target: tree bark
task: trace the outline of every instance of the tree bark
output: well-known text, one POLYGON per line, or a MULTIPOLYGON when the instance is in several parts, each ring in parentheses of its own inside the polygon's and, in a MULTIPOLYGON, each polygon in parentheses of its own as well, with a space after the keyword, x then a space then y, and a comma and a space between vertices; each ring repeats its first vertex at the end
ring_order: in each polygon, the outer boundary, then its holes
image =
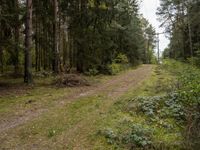
MULTIPOLYGON (((76 63, 77 67, 77 71, 82 73, 83 71, 84 73, 84 49, 83 42, 81 39, 78 43, 77 41, 76 47, 77 51, 76 50, 77 56, 77 65, 76 63)), ((82 15, 85 8, 85 2, 84 0, 80 0, 79 2, 79 6, 80 22, 80 27, 83 28, 83 24, 82 15)), ((79 37, 80 39, 84 37, 84 34, 82 30, 79 34, 79 37)))
POLYGON ((189 39, 190 51, 190 55, 192 59, 193 57, 193 49, 192 36, 191 26, 190 21, 188 16, 188 29, 189 39))
POLYGON ((54 0, 54 22, 53 26, 54 36, 53 51, 53 70, 55 74, 58 74, 59 72, 59 54, 58 39, 58 0, 54 0))
POLYGON ((3 67, 3 50, 1 46, 0 47, 0 71, 2 74, 4 70, 3 67))
POLYGON ((16 75, 19 74, 19 44, 20 30, 19 31, 20 27, 19 16, 18 10, 19 12, 19 4, 18 0, 15 0, 15 10, 16 10, 15 14, 16 12, 15 17, 16 21, 15 30, 15 61, 14 59, 15 73, 16 75))
POLYGON ((26 10, 27 8, 26 16, 25 33, 26 33, 25 38, 25 61, 24 78, 24 82, 29 84, 32 83, 32 66, 31 55, 32 39, 32 0, 27 0, 26 3, 26 10))
POLYGON ((151 59, 149 55, 150 47, 150 39, 148 39, 147 42, 147 46, 145 60, 146 58, 145 62, 146 64, 150 64, 151 60, 149 59, 151 59))
MULTIPOLYGON (((38 16, 37 11, 36 9, 35 18, 36 18, 35 23, 35 70, 38 71, 39 70, 38 67, 39 69, 38 64, 39 64, 38 61, 38 57, 39 53, 38 55, 39 51, 39 40, 38 36, 39 38, 38 34, 39 36, 38 31, 38 16)), ((38 2, 37 0, 37 4, 38 6, 38 2)))

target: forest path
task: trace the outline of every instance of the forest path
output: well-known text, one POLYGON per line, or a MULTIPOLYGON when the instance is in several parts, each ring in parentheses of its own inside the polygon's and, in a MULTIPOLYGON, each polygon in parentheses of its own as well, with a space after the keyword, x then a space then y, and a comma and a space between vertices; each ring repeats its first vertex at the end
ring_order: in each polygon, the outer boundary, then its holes
POLYGON ((93 94, 104 93, 104 101, 102 105, 97 109, 88 114, 85 118, 68 130, 68 132, 65 132, 56 139, 62 142, 60 143, 67 143, 67 145, 71 145, 69 147, 74 150, 93 149, 93 142, 91 145, 90 141, 91 142, 88 138, 89 136, 94 135, 98 132, 97 128, 99 124, 109 112, 110 108, 114 105, 114 103, 118 101, 120 97, 121 97, 129 91, 135 89, 140 86, 143 82, 144 81, 151 76, 153 69, 154 65, 143 65, 143 66, 126 74, 125 74, 114 80, 110 80, 107 84, 101 86, 93 91, 91 91, 93 94))
MULTIPOLYGON (((118 98, 124 94, 130 89, 137 88, 140 83, 149 77, 150 77, 154 66, 152 65, 143 65, 136 69, 128 71, 117 76, 113 77, 104 83, 100 83, 99 85, 95 86, 86 87, 77 92, 72 93, 72 94, 67 96, 56 102, 53 109, 60 109, 64 106, 69 105, 75 101, 87 97, 102 95, 105 97, 106 101, 104 100, 101 106, 97 109, 89 113, 81 120, 66 132, 63 135, 63 137, 60 137, 59 140, 65 140, 65 142, 69 143, 78 149, 82 149, 81 140, 84 140, 86 134, 80 134, 83 132, 91 131, 97 117, 98 119, 100 114, 106 113, 109 109, 109 107, 115 103, 118 98), (79 143, 78 145, 74 143, 79 143)), ((10 129, 12 129, 10 134, 16 134, 14 129, 22 126, 27 123, 37 119, 45 114, 52 112, 52 108, 49 109, 45 108, 43 109, 38 109, 33 111, 27 112, 18 118, 16 117, 8 120, 4 119, 4 120, 0 122, 0 133, 3 133, 4 137, 2 136, 0 139, 4 139, 9 135, 10 129)))

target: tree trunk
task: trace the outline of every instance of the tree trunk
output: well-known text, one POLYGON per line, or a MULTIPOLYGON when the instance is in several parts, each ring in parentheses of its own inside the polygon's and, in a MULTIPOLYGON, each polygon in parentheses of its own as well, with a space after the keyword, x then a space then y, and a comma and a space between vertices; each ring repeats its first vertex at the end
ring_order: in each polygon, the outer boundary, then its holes
POLYGON ((25 39, 25 63, 24 78, 24 82, 29 84, 32 83, 32 70, 31 72, 32 66, 31 55, 32 39, 32 0, 27 0, 26 7, 27 10, 26 15, 25 34, 26 32, 25 39))
POLYGON ((14 59, 15 73, 16 75, 19 74, 19 41, 20 33, 18 32, 20 32, 19 28, 20 30, 19 16, 19 12, 18 14, 19 8, 19 4, 18 0, 15 1, 15 8, 16 10, 15 14, 16 12, 15 20, 16 18, 15 33, 15 61, 14 59))
POLYGON ((190 21, 188 16, 188 30, 189 34, 188 32, 189 36, 189 40, 190 50, 190 55, 192 59, 193 57, 193 50, 192 37, 192 35, 191 26, 190 21))
MULTIPOLYGON (((36 13, 35 18, 36 16, 35 25, 35 70, 38 71, 39 70, 38 67, 39 69, 38 64, 39 64, 38 61, 38 57, 39 53, 38 55, 39 51, 39 41, 38 34, 39 36, 38 31, 38 19, 37 10, 36 13)), ((38 5, 38 0, 37 3, 38 5)))
POLYGON ((41 71, 41 63, 42 65, 41 59, 42 45, 41 47, 42 39, 41 41, 42 37, 42 32, 41 28, 42 30, 42 25, 40 21, 39 23, 39 27, 38 32, 39 30, 39 36, 38 34, 39 38, 38 45, 39 43, 38 48, 38 71, 41 71))
POLYGON ((59 72, 59 66, 58 68, 59 64, 59 55, 58 40, 58 1, 56 0, 54 0, 54 22, 53 26, 54 36, 54 41, 53 46, 54 44, 53 49, 53 69, 54 73, 58 74, 59 72))
MULTIPOLYGON (((0 46, 0 72, 3 73, 3 49, 1 43, 0 46)), ((1 30, 0 31, 0 43, 2 39, 2 37, 3 31, 1 30)), ((1 20, 0 23, 0 29, 2 28, 1 24, 1 20)))
POLYGON ((0 47, 0 72, 3 73, 3 50, 1 46, 0 47))
MULTIPOLYGON (((80 41, 76 44, 76 46, 77 52, 76 50, 77 56, 77 61, 76 59, 77 63, 77 71, 82 73, 83 71, 84 73, 84 49, 83 42, 82 40, 80 41)), ((80 27, 83 28, 84 28, 83 24, 82 15, 85 8, 85 2, 84 0, 80 0, 79 2, 79 6, 80 20, 80 27)), ((84 38, 84 34, 82 30, 79 34, 79 38, 82 39, 80 38, 84 38)))
POLYGON ((151 57, 150 55, 149 57, 150 45, 150 40, 148 38, 147 42, 147 46, 145 60, 146 58, 145 62, 146 64, 150 64, 151 60, 150 61, 151 57))

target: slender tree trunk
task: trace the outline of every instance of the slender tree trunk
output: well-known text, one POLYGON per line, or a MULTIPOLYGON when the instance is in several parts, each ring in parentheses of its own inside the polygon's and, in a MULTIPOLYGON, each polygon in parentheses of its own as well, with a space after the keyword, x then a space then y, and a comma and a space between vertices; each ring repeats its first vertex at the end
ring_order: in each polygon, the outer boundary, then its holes
POLYGON ((74 46, 74 41, 70 35, 69 38, 69 63, 70 69, 73 68, 74 65, 73 60, 74 54, 73 56, 74 46))
POLYGON ((39 24, 39 41, 38 41, 39 43, 38 47, 39 45, 38 50, 38 71, 41 71, 41 57, 42 45, 41 47, 42 39, 41 41, 42 33, 41 35, 42 31, 41 32, 42 25, 40 21, 39 24))
MULTIPOLYGON (((36 28, 36 37, 35 37, 35 62, 37 63, 35 64, 35 68, 37 72, 39 69, 38 69, 39 67, 38 66, 39 63, 38 63, 38 52, 39 52, 39 48, 38 48, 38 33, 37 33, 38 32, 36 28)), ((37 27, 36 27, 37 28, 37 27)))
MULTIPOLYGON (((38 20, 37 16, 38 18, 37 12, 36 10, 36 15, 35 26, 36 30, 35 28, 35 70, 38 71, 39 70, 38 67, 38 48, 39 50, 38 43, 39 43, 38 40, 38 20)), ((38 5, 38 2, 37 3, 38 5)))
POLYGON ((26 3, 26 10, 27 8, 26 17, 26 27, 25 32, 26 30, 25 41, 25 63, 24 82, 29 84, 32 83, 32 70, 31 72, 32 66, 31 55, 32 39, 32 0, 27 0, 26 3))
POLYGON ((58 0, 54 0, 54 22, 53 26, 54 36, 53 55, 53 69, 54 73, 58 74, 59 72, 59 54, 58 39, 58 0))
POLYGON ((58 58, 59 56, 58 61, 59 59, 58 63, 60 64, 58 64, 59 68, 59 71, 63 72, 62 71, 62 59, 60 57, 62 53, 61 44, 62 44, 61 41, 61 15, 59 10, 58 17, 58 32, 57 30, 58 34, 58 45, 59 53, 58 58))
POLYGON ((19 72, 19 41, 20 33, 18 32, 20 32, 19 28, 20 30, 19 16, 19 12, 18 14, 19 8, 19 4, 18 0, 15 0, 16 13, 15 11, 16 15, 15 16, 16 21, 15 30, 15 58, 14 62, 15 70, 15 74, 18 74, 19 72))
POLYGON ((158 64, 160 64, 160 41, 159 34, 157 34, 157 40, 158 38, 157 45, 157 54, 158 56, 157 55, 158 59, 158 64))
MULTIPOLYGON (((44 69, 45 71, 48 67, 47 64, 48 60, 47 62, 48 54, 48 46, 49 45, 45 44, 44 58, 44 69)), ((47 32, 48 33, 46 28, 45 32, 45 36, 44 34, 45 38, 45 43, 48 43, 48 36, 47 32)))
POLYGON ((145 59, 146 64, 150 64, 150 58, 149 54, 150 48, 150 40, 148 38, 147 43, 147 45, 146 56, 145 55, 146 61, 145 59))
MULTIPOLYGON (((77 51, 76 49, 77 58, 76 56, 77 60, 77 65, 76 63, 77 67, 77 71, 80 72, 84 72, 84 50, 83 43, 84 42, 80 41, 76 44, 76 47, 77 51)), ((84 0, 80 0, 79 3, 79 7, 80 19, 81 17, 80 22, 80 27, 83 28, 82 14, 85 8, 85 4, 84 0)), ((79 34, 79 38, 83 38, 84 34, 82 30, 79 34)))
POLYGON ((51 63, 52 65, 52 50, 51 52, 52 48, 52 42, 51 37, 52 37, 50 33, 49 32, 49 28, 51 31, 51 25, 49 25, 48 32, 48 39, 49 47, 48 47, 50 51, 49 52, 48 64, 48 68, 51 69, 52 67, 51 63))
POLYGON ((190 53, 190 57, 193 58, 193 50, 192 35, 191 25, 190 18, 191 18, 190 13, 190 4, 184 4, 186 5, 187 13, 187 25, 188 29, 189 43, 190 53))
POLYGON ((193 51, 192 38, 192 34, 190 21, 188 16, 188 25, 189 37, 189 41, 190 45, 189 43, 190 47, 190 55, 192 59, 193 56, 193 51))
POLYGON ((15 30, 15 45, 16 43, 15 48, 15 65, 14 63, 15 67, 15 74, 18 74, 19 72, 19 27, 16 27, 15 30))
POLYGON ((1 46, 0 47, 0 71, 2 74, 4 69, 3 68, 3 50, 1 46))
MULTIPOLYGON (((3 73, 3 49, 1 43, 0 46, 0 72, 3 73)), ((0 30, 0 41, 0 43, 2 39, 2 35, 3 33, 1 32, 4 32, 0 30)), ((0 23, 0 28, 1 30, 1 21, 0 23)), ((0 12, 1 14, 1 10, 0 12)))

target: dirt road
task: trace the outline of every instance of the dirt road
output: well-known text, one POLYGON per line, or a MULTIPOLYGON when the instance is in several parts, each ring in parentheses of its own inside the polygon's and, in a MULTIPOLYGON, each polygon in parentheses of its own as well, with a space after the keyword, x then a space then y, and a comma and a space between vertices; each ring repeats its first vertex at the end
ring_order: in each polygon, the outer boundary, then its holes
MULTIPOLYGON (((143 65, 135 70, 129 71, 120 75, 116 76, 109 80, 96 86, 85 87, 78 92, 67 96, 58 102, 60 103, 55 103, 54 109, 60 109, 64 106, 69 103, 81 99, 79 98, 89 97, 101 94, 108 100, 103 102, 101 106, 96 110, 92 111, 86 115, 83 120, 82 118, 78 123, 73 125, 68 131, 63 133, 58 137, 60 142, 67 143, 73 146, 73 149, 83 149, 85 148, 84 144, 88 142, 85 141, 87 135, 94 130, 93 126, 95 122, 100 120, 101 118, 98 113, 106 113, 113 104, 119 97, 123 95, 131 88, 137 88, 139 84, 146 79, 151 75, 153 66, 151 65, 143 65)), ((18 119, 17 117, 13 118, 7 120, 6 118, 0 122, 0 133, 2 133, 0 138, 0 142, 3 141, 8 140, 10 134, 13 138, 15 133, 16 135, 15 129, 28 123, 50 112, 53 109, 38 109, 34 111, 28 112, 22 115, 18 119)), ((33 145, 41 145, 37 139, 33 145)))

